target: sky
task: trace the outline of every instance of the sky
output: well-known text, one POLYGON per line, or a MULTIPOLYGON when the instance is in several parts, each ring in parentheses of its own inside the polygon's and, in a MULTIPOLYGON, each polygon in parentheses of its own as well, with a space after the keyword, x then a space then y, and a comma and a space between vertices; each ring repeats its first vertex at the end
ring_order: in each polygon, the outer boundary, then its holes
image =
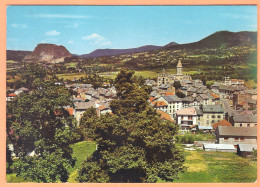
POLYGON ((154 45, 163 46, 171 42, 176 42, 180 44, 198 41, 207 36, 217 31, 226 30, 234 32, 243 31, 257 31, 257 6, 7 6, 7 42, 6 47, 10 50, 26 50, 33 51, 37 44, 42 43, 51 43, 64 46, 73 54, 86 54, 98 49, 123 49, 139 47, 145 45, 154 45))

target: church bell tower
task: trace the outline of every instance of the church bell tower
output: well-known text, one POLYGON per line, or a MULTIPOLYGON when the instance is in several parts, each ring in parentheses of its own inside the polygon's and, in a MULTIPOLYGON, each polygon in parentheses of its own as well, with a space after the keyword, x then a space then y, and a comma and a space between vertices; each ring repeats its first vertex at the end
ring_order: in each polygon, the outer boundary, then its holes
POLYGON ((182 64, 180 60, 179 59, 177 66, 177 75, 182 75, 182 64))

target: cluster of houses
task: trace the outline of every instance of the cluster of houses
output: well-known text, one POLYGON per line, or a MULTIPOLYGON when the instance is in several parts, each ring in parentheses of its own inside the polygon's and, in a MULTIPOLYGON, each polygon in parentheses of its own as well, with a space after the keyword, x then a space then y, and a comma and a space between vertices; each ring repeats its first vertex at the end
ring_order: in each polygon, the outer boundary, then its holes
POLYGON ((180 60, 177 65, 177 74, 171 76, 164 69, 158 76, 157 82, 150 80, 146 80, 144 84, 151 86, 153 90, 150 94, 150 104, 156 109, 167 115, 178 124, 182 133, 189 132, 195 132, 199 130, 203 132, 211 133, 215 133, 216 137, 216 143, 206 144, 202 147, 206 150, 238 152, 245 156, 245 150, 247 150, 246 155, 251 154, 253 149, 256 149, 257 131, 256 129, 257 123, 256 107, 257 103, 257 90, 250 90, 244 86, 244 80, 232 79, 226 77, 224 82, 215 82, 210 89, 203 85, 202 80, 192 80, 188 75, 183 75, 182 70, 183 67, 180 60), (176 80, 182 86, 176 91, 173 85, 176 80), (181 91, 185 96, 184 98, 180 98, 175 95, 177 91, 181 91))
POLYGON ((110 113, 112 112, 109 106, 109 102, 113 99, 116 98, 116 90, 114 86, 110 87, 104 84, 104 88, 100 87, 101 88, 94 89, 92 84, 65 84, 65 87, 72 89, 73 91, 77 93, 77 94, 72 101, 73 101, 74 107, 70 108, 71 112, 71 114, 75 116, 75 117, 79 124, 81 118, 86 110, 89 108, 93 107, 97 111, 97 115, 99 116, 103 114, 110 113))
MULTIPOLYGON (((257 123, 256 107, 257 103, 257 94, 256 90, 250 90, 245 87, 243 80, 231 79, 227 77, 224 82, 215 82, 210 89, 205 86, 201 80, 192 80, 190 76, 183 74, 183 67, 180 60, 177 65, 177 74, 168 74, 164 69, 158 76, 157 81, 146 79, 144 84, 152 87, 149 100, 151 106, 155 108, 157 112, 161 114, 161 118, 171 121, 175 121, 179 126, 182 133, 198 131, 208 133, 215 133, 216 139, 215 144, 204 144, 203 148, 207 151, 212 150, 239 152, 244 155, 243 150, 251 150, 249 154, 256 148, 257 133, 256 129, 257 123), (177 80, 180 84, 180 88, 176 91, 174 84, 177 80), (181 92, 186 96, 181 98, 177 96, 176 92, 181 92)), ((74 107, 68 106, 67 109, 71 115, 74 115, 79 124, 81 118, 86 110, 92 107, 96 109, 98 116, 112 112, 109 106, 110 101, 116 98, 116 90, 114 86, 106 85, 96 89, 90 84, 71 84, 56 82, 57 85, 65 84, 65 87, 73 90, 76 95, 73 99, 74 107)), ((28 88, 21 88, 8 94, 6 100, 10 101, 23 92, 28 92, 28 88)))

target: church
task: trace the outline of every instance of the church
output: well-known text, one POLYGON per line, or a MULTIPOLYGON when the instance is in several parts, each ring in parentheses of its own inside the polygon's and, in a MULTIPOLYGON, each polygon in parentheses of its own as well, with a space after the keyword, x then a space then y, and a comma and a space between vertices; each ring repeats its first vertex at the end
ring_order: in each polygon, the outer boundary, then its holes
POLYGON ((168 74, 164 68, 161 73, 158 74, 158 76, 157 83, 158 87, 165 85, 165 86, 173 84, 175 81, 190 80, 191 80, 191 76, 187 75, 184 75, 182 71, 183 69, 183 67, 181 62, 179 59, 177 66, 177 74, 168 74))

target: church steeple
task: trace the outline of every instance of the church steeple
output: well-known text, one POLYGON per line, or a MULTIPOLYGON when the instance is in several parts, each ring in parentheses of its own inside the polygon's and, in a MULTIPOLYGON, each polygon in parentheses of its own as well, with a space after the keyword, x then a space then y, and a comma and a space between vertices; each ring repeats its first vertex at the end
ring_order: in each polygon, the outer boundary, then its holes
POLYGON ((182 75, 182 64, 180 60, 179 59, 177 66, 177 73, 178 75, 182 75))

